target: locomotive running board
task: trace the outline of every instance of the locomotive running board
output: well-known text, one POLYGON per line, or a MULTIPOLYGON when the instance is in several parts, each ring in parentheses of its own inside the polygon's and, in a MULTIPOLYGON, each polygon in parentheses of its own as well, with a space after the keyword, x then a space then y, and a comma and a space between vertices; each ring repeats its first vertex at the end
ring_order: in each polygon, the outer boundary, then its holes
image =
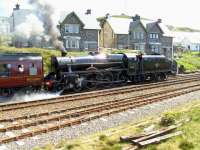
POLYGON ((108 84, 117 83, 115 84, 120 83, 126 82, 124 80, 114 81, 108 81, 110 82, 105 81, 101 81, 89 80, 83 80, 87 82, 94 83, 104 84, 108 84))

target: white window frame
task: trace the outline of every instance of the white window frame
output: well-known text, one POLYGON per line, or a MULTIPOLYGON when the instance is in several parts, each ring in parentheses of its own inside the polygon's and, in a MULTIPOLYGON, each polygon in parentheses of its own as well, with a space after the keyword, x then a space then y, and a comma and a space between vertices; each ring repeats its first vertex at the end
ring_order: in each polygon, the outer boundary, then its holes
POLYGON ((67 33, 79 33, 79 25, 77 24, 65 24, 64 29, 66 34, 67 33))
POLYGON ((71 48, 79 49, 80 47, 80 43, 79 45, 80 41, 81 40, 74 38, 69 38, 67 39, 66 40, 66 48, 68 48, 73 49, 71 48))

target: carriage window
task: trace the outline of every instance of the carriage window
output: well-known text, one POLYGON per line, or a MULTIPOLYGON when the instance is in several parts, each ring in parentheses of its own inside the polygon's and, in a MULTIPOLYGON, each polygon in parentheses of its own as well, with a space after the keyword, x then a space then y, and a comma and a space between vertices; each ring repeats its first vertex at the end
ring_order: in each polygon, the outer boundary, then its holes
POLYGON ((19 73, 23 73, 24 71, 24 66, 25 65, 22 64, 18 65, 18 71, 19 73))
POLYGON ((10 75, 11 65, 12 64, 0 64, 0 77, 8 77, 10 75))
POLYGON ((31 63, 29 67, 29 75, 34 76, 32 75, 37 75, 37 68, 34 63, 31 63))

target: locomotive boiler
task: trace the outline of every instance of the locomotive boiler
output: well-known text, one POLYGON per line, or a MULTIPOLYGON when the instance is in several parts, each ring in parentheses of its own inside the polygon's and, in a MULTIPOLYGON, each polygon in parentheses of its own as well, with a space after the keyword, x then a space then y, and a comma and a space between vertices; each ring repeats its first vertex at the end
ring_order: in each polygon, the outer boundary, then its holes
POLYGON ((72 89, 76 91, 78 91, 82 89, 93 89, 100 85, 108 86, 109 85, 115 82, 119 82, 119 78, 121 73, 122 73, 125 68, 123 60, 124 56, 123 54, 118 54, 100 55, 101 54, 92 56, 91 55, 80 57, 52 57, 52 73, 49 74, 45 79, 49 80, 52 84, 48 82, 46 83, 50 84, 49 88, 58 89, 72 89), (53 84, 51 81, 52 77, 54 79, 53 84))

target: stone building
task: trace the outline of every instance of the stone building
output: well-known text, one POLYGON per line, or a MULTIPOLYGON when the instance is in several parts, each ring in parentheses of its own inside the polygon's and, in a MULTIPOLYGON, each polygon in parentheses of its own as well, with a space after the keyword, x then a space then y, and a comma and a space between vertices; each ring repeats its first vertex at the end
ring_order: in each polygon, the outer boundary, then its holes
POLYGON ((63 14, 60 20, 58 27, 60 31, 62 40, 63 40, 65 48, 68 50, 97 50, 99 46, 99 35, 100 27, 98 21, 97 21, 95 16, 91 13, 91 10, 87 10, 86 13, 77 13, 73 12, 67 13, 63 13, 63 14))
POLYGON ((124 18, 106 17, 105 19, 101 19, 100 22, 101 27, 100 36, 100 47, 108 48, 112 48, 123 49, 128 48, 128 39, 129 25, 132 20, 130 19, 124 18))
POLYGON ((8 17, 0 17, 0 45, 6 45, 11 43, 10 27, 9 18, 8 17))
POLYGON ((100 46, 103 47, 107 48, 126 49, 131 49, 140 50, 148 54, 162 54, 170 58, 172 57, 172 50, 173 38, 170 33, 170 32, 166 26, 162 23, 161 19, 156 20, 158 21, 146 20, 142 19, 137 15, 133 17, 117 17, 107 16, 99 20, 100 22, 101 27, 100 38, 100 46))
POLYGON ((0 17, 0 34, 2 35, 6 35, 10 34, 10 27, 9 18, 7 17, 0 17))
POLYGON ((16 4, 16 7, 14 8, 13 9, 12 15, 10 17, 10 30, 11 32, 15 32, 17 26, 25 22, 26 19, 28 15, 29 15, 34 12, 30 11, 32 10, 26 9, 21 9, 19 4, 16 4))

